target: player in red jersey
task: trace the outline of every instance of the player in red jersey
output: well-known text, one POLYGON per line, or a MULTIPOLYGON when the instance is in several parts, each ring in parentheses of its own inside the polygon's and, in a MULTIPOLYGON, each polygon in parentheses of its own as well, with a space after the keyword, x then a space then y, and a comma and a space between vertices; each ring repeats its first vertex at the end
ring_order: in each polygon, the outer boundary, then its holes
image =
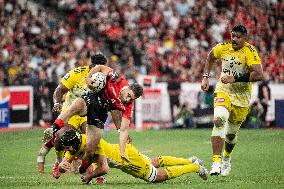
POLYGON ((136 83, 129 85, 125 77, 117 75, 110 67, 99 65, 90 70, 86 78, 87 85, 91 85, 92 80, 91 77, 95 72, 103 72, 106 76, 106 86, 98 93, 89 93, 81 98, 82 97, 76 98, 68 109, 60 114, 53 124, 53 128, 62 128, 67 121, 74 115, 87 116, 87 135, 86 150, 79 172, 83 174, 93 161, 95 153, 95 150, 101 138, 105 122, 109 111, 115 110, 119 113, 121 113, 120 134, 119 140, 120 150, 120 154, 122 159, 129 162, 128 158, 125 154, 125 149, 128 138, 128 130, 133 113, 134 107, 134 99, 139 98, 143 93, 143 89, 140 85, 136 83))

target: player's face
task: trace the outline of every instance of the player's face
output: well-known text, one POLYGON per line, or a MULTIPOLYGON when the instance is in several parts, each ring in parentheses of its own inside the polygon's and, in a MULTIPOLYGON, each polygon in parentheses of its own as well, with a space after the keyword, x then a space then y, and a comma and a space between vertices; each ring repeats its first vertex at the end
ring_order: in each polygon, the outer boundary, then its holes
POLYGON ((245 42, 245 35, 241 34, 243 33, 237 32, 232 32, 231 35, 232 47, 234 50, 238 50, 242 48, 244 46, 245 42))
POLYGON ((121 90, 120 95, 119 97, 121 101, 123 104, 127 104, 133 101, 135 98, 134 92, 128 87, 126 88, 121 90))
POLYGON ((70 154, 75 154, 76 152, 76 150, 71 146, 65 146, 65 150, 70 152, 70 154))

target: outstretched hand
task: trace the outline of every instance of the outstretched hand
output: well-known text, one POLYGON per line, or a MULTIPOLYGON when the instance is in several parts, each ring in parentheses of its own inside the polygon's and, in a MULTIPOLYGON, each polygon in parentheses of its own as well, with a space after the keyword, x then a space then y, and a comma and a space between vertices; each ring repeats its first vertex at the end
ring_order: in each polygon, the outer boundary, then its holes
POLYGON ((71 169, 71 163, 69 163, 67 159, 63 160, 59 165, 59 170, 62 174, 63 173, 71 169))

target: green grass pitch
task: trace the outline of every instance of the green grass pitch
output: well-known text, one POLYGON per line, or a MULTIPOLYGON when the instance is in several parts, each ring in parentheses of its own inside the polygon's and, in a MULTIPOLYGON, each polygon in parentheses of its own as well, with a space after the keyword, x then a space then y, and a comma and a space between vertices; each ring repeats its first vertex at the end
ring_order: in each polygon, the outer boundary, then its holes
MULTIPOLYGON (((196 188, 200 189, 211 188, 239 188, 243 189, 250 188, 259 188, 264 189, 271 188, 284 188, 284 130, 241 130, 238 137, 238 143, 233 154, 232 165, 232 170, 230 176, 225 178, 219 177, 209 177, 208 181, 203 181, 195 174, 188 174, 172 180, 157 184, 151 184, 147 183, 142 180, 134 178, 116 169, 111 169, 108 175, 106 184, 94 184, 87 186, 82 184, 78 175, 67 174, 56 180, 52 178, 51 171, 55 155, 53 149, 48 155, 46 161, 46 173, 43 175, 38 174, 36 161, 37 157, 37 153, 41 145, 42 129, 32 129, 28 130, 6 133, 0 133, 0 189, 15 188, 57 188, 101 188, 105 189, 110 188, 129 188, 133 189, 140 188, 196 188)), ((149 130, 141 132, 130 131, 135 146, 143 153, 148 156, 169 155, 189 158, 191 155, 196 155, 205 161, 207 169, 210 169, 211 163, 211 148, 210 139, 211 129, 206 129, 202 130, 198 129, 192 130, 149 130)), ((110 142, 118 142, 118 132, 112 131, 104 134, 104 137, 110 142)))

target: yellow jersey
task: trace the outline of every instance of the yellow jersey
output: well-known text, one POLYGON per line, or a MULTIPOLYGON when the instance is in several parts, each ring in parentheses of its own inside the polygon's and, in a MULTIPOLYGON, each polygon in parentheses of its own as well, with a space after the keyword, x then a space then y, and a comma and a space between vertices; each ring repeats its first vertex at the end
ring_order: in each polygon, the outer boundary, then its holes
MULTIPOLYGON (((129 164, 125 161, 121 159, 120 152, 119 144, 111 144, 107 142, 103 139, 100 139, 100 141, 96 150, 96 154, 102 155, 107 157, 110 167, 117 168, 135 177, 143 179, 143 180, 152 182, 155 178, 157 173, 155 168, 151 163, 151 159, 146 156, 140 153, 133 145, 129 144, 126 145, 125 154, 127 155, 131 162, 131 164, 129 164)), ((69 151, 66 151, 65 156, 65 158, 71 159, 72 161, 75 156, 81 158, 82 158, 86 148, 86 136, 85 134, 81 134, 81 144, 78 151, 75 154, 71 155, 69 151)))
MULTIPOLYGON (((111 144, 107 142, 104 139, 100 139, 98 146, 96 150, 96 154, 107 156, 108 158, 117 160, 118 161, 122 161, 121 157, 120 156, 119 144, 111 144)), ((85 134, 81 134, 81 143, 79 149, 76 153, 71 155, 69 151, 67 151, 66 150, 65 157, 69 159, 73 159, 74 157, 75 156, 81 158, 82 158, 83 155, 86 149, 86 136, 85 134)), ((128 151, 130 146, 132 146, 131 144, 127 144, 127 150, 125 151, 128 151)))
MULTIPOLYGON (((240 76, 244 74, 249 72, 250 67, 254 64, 261 64, 261 60, 256 50, 252 45, 247 42, 246 41, 244 47, 236 51, 232 47, 232 42, 226 43, 220 43, 216 45, 213 49, 214 57, 221 60, 222 65, 222 69, 220 78, 225 75, 236 76, 240 76)), ((238 82, 230 84, 224 84, 219 80, 217 83, 215 90, 215 93, 220 92, 226 93, 230 98, 231 104, 242 107, 248 107, 250 102, 251 96, 252 84, 249 82, 238 82)))
POLYGON ((75 68, 70 71, 61 79, 61 83, 69 90, 65 97, 65 100, 63 104, 63 111, 69 106, 70 106, 73 101, 78 97, 82 97, 82 95, 86 94, 86 93, 91 90, 88 88, 85 80, 90 68, 89 66, 82 66, 84 67, 79 67, 75 68))

